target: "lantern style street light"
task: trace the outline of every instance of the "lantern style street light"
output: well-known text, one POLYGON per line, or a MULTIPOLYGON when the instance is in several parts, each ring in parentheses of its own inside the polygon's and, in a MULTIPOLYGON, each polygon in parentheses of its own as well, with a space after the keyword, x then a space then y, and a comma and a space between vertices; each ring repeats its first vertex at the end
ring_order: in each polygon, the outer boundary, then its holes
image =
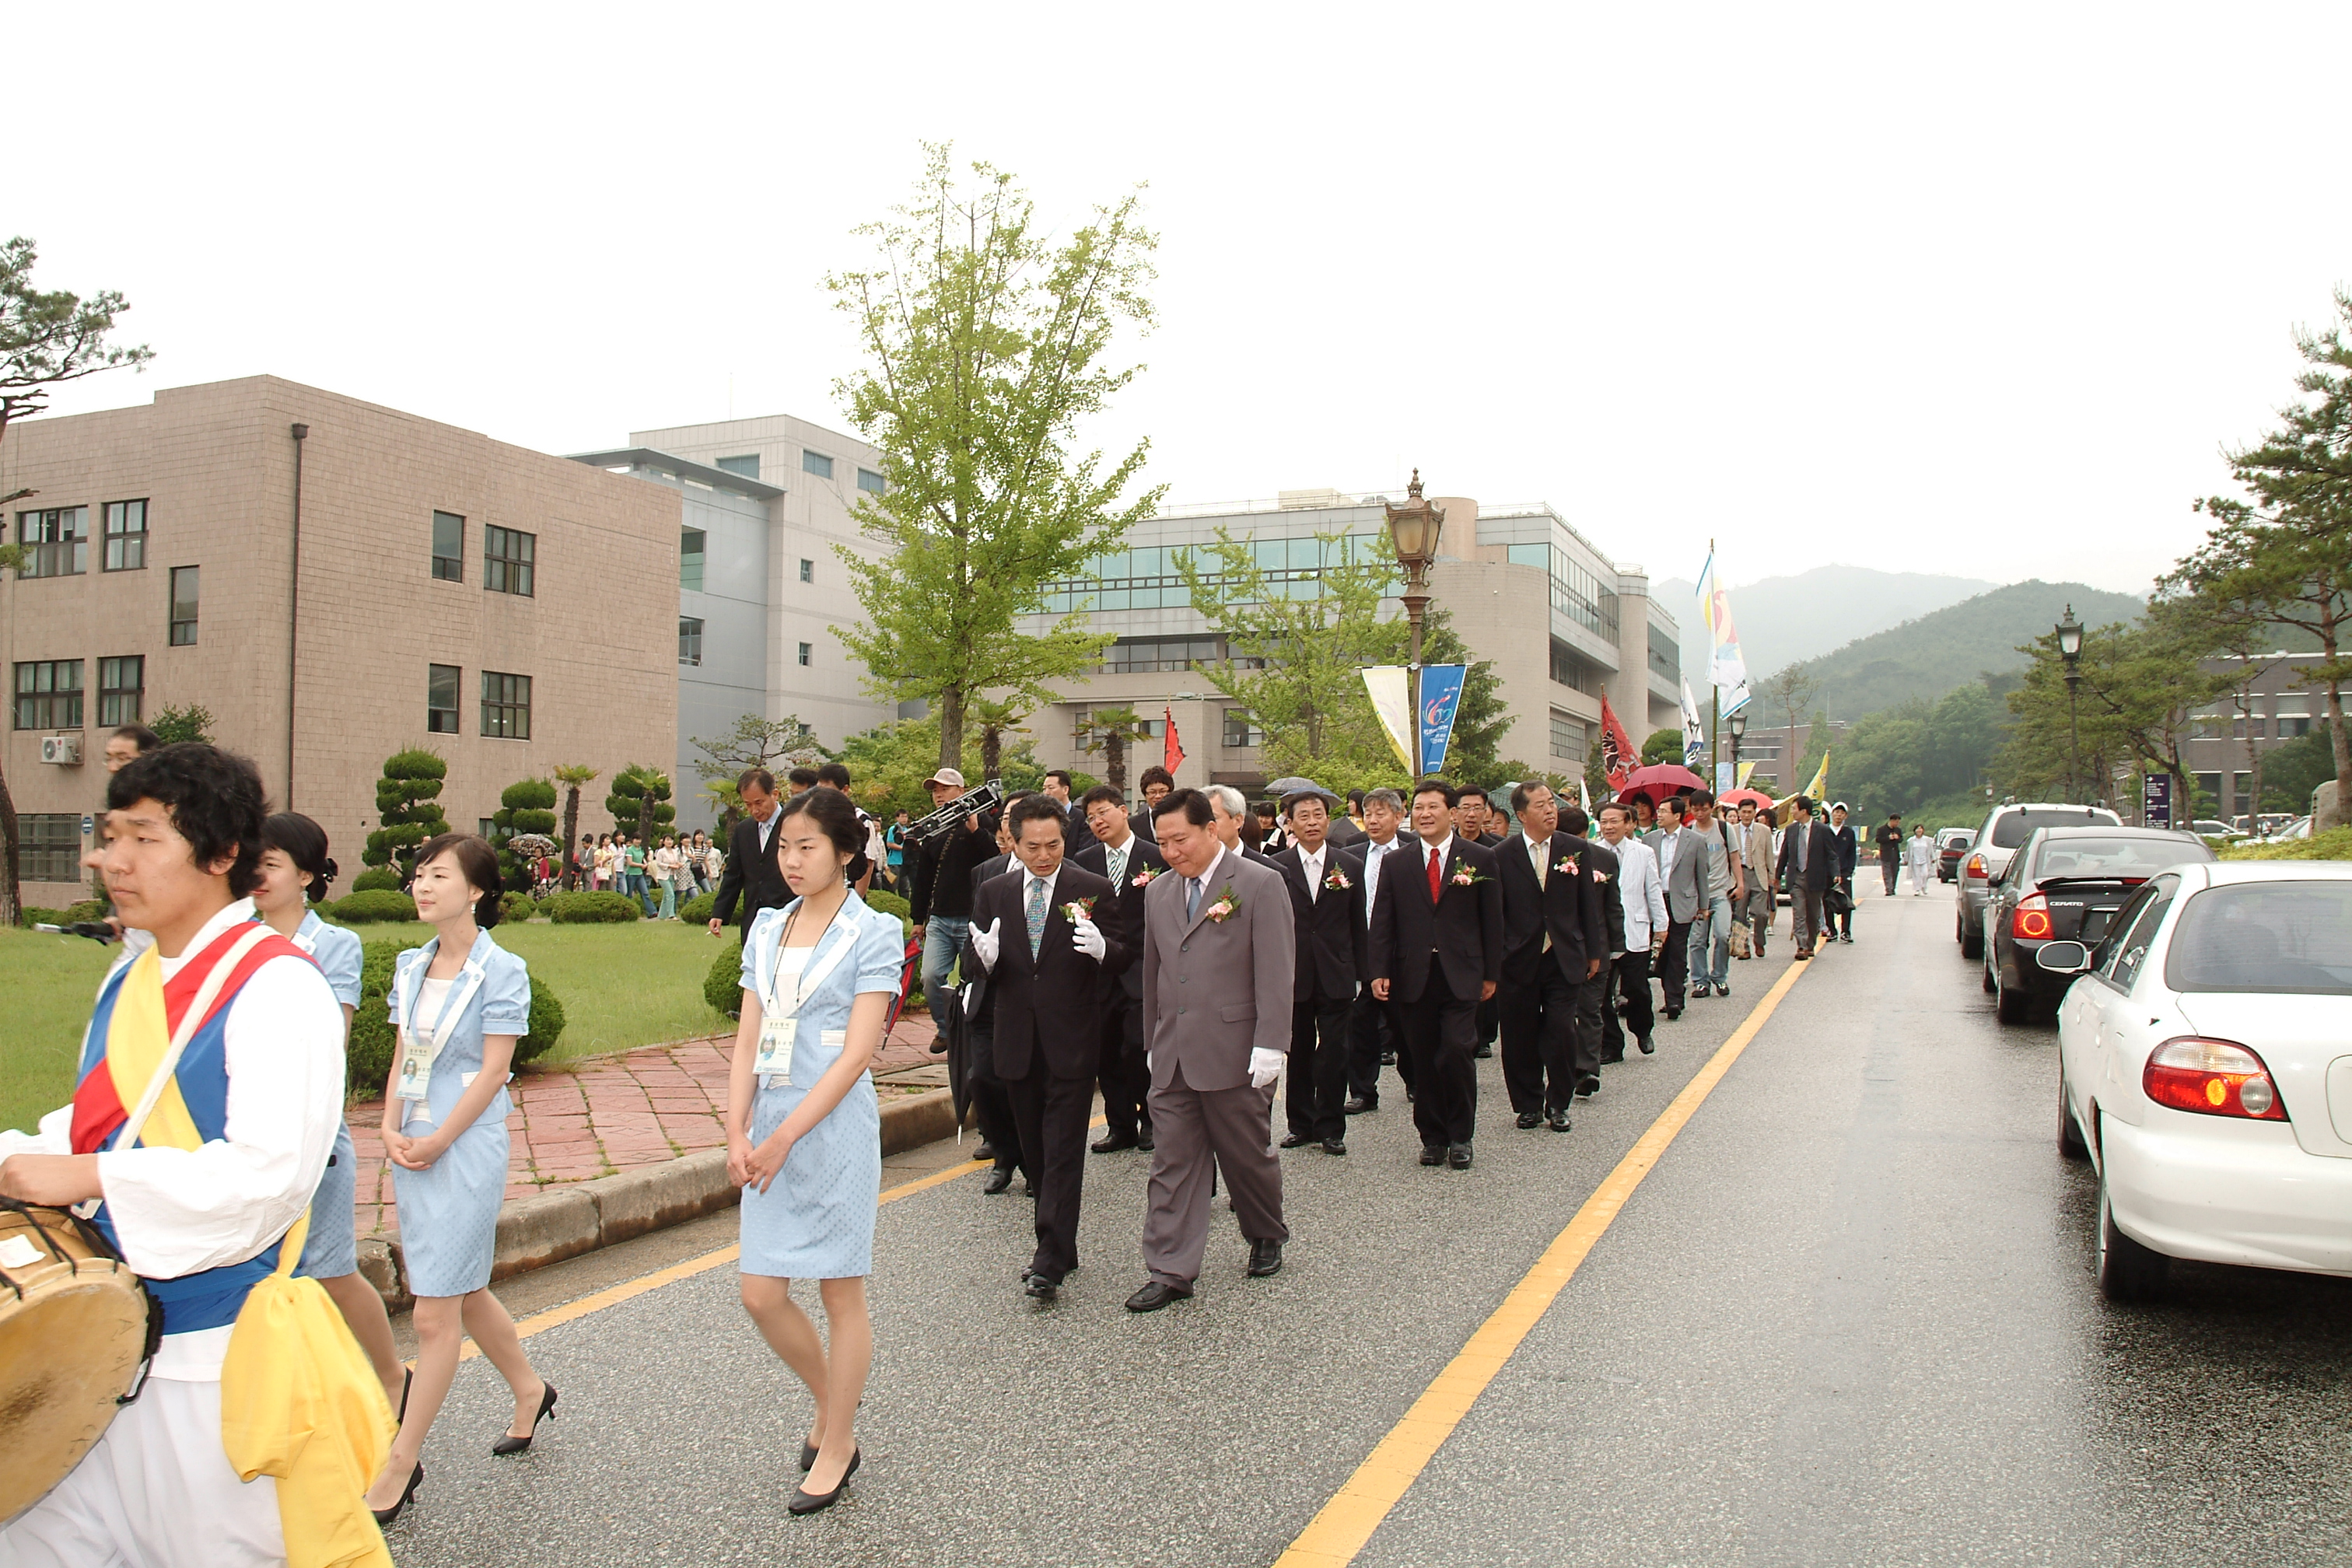
POLYGON ((2069 694, 2070 756, 2068 802, 2072 803, 2079 773, 2079 734, 2076 704, 2080 677, 2078 666, 2083 648, 2084 627, 2074 619, 2070 601, 2066 605, 2063 619, 2053 628, 2064 669, 2064 679, 2069 694))
POLYGON ((1729 716, 1727 723, 1731 738, 1730 762, 1732 765, 1732 777, 1734 788, 1738 787, 1739 753, 1741 742, 1747 724, 1747 711, 1743 708, 1729 716))
POLYGON ((1409 500, 1402 506, 1383 503, 1397 560, 1405 575, 1405 588, 1402 597, 1412 629, 1412 659, 1408 669, 1410 713, 1409 743, 1416 778, 1421 771, 1421 676, 1425 609, 1428 603, 1427 574, 1437 554, 1445 513, 1423 498, 1423 487, 1416 467, 1408 488, 1409 500))

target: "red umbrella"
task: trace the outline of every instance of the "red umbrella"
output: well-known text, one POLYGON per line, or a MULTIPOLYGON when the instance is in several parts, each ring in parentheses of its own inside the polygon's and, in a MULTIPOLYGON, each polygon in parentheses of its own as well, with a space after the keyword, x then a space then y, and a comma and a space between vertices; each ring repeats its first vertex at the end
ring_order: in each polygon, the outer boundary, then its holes
POLYGON ((1770 811, 1776 804, 1770 796, 1763 792, 1749 788, 1739 788, 1720 797, 1720 805, 1735 809, 1740 805, 1753 802, 1759 811, 1770 811))
POLYGON ((1615 793, 1619 800, 1644 798, 1654 801, 1671 795, 1706 787, 1704 780, 1689 768, 1675 763, 1656 763, 1636 769, 1615 793))

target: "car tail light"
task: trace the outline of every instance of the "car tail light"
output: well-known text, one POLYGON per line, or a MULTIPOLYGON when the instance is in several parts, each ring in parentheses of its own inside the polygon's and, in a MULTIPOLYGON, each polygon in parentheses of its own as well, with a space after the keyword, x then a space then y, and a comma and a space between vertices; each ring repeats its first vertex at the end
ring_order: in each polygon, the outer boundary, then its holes
POLYGON ((2284 1121, 2288 1119, 2264 1064, 2253 1051, 2232 1042, 2196 1037, 2180 1037, 2165 1041, 2151 1053, 2143 1072, 2143 1089, 2151 1100, 2173 1110, 2206 1114, 2284 1121))
POLYGON ((1985 879, 1988 875, 1983 856, 1979 854, 1970 856, 1965 869, 1966 876, 1974 879, 1985 879))
POLYGON ((2032 940, 2046 940, 2052 936, 2053 929, 2046 897, 2039 892, 2022 898, 2012 911, 2012 936, 2019 939, 2032 940))

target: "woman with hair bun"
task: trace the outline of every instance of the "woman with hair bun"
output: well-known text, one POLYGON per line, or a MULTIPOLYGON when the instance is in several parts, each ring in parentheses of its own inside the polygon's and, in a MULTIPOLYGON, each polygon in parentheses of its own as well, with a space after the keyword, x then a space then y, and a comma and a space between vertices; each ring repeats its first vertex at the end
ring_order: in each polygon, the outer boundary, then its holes
MULTIPOLYGON (((361 939, 348 929, 325 923, 308 905, 324 899, 336 872, 326 833, 314 820, 299 814, 283 813, 267 817, 252 898, 257 918, 310 954, 326 978, 344 1017, 344 1045, 361 994, 362 955, 361 939)), ((332 1155, 311 1203, 310 1229, 296 1274, 318 1279, 336 1304, 383 1384, 393 1409, 403 1408, 407 1373, 402 1368, 381 1294, 358 1272, 354 1215, 357 1160, 347 1124, 338 1126, 332 1155)))
POLYGON ((529 1450, 538 1423, 552 1415, 558 1392, 538 1375, 521 1347, 512 1319, 488 1289, 509 1158, 508 1078, 516 1043, 528 1031, 531 984, 525 962, 499 947, 488 933, 499 917, 501 879, 496 852, 478 835, 450 833, 427 840, 418 850, 412 890, 420 920, 436 926, 436 937, 399 956, 388 1005, 398 1042, 386 1089, 383 1134, 393 1173, 420 1352, 408 1405, 383 1469, 367 1496, 380 1523, 390 1523, 422 1484, 421 1447, 455 1377, 462 1339, 468 1334, 509 1384, 515 1396, 515 1417, 490 1450, 497 1457, 529 1450))

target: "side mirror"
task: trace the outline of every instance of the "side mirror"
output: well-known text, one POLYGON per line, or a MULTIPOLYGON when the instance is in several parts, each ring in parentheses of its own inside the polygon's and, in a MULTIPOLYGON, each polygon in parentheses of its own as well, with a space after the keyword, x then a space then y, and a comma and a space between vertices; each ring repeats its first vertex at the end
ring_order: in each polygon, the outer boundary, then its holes
POLYGON ((2086 946, 2079 942, 2066 941, 2046 942, 2037 952, 2035 962, 2041 969, 2056 974, 2077 975, 2087 972, 2091 966, 2090 953, 2086 946))

